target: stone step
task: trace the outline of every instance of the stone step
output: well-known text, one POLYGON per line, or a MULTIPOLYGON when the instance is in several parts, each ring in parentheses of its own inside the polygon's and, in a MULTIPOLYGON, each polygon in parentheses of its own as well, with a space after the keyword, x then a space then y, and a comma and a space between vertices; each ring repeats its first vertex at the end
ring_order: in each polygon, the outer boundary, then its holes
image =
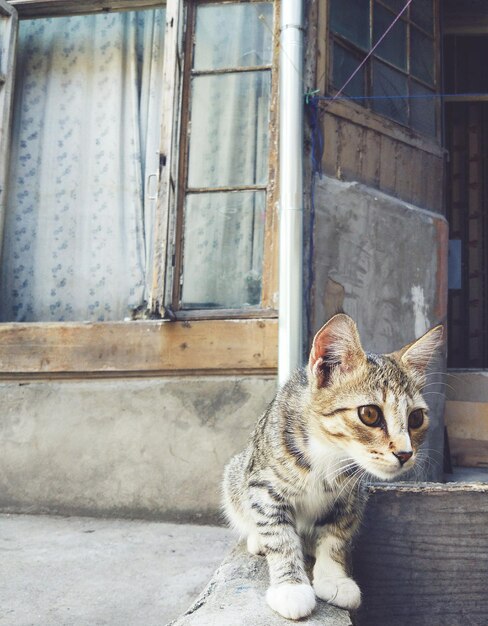
MULTIPOLYGON (((242 544, 238 544, 222 563, 200 596, 184 615, 172 622, 170 626, 290 626, 293 622, 282 617, 270 609, 265 600, 265 595, 268 584, 268 567, 264 557, 250 555, 242 544)), ((316 608, 310 617, 299 621, 300 626, 351 626, 352 622, 348 612, 318 600, 316 608)))

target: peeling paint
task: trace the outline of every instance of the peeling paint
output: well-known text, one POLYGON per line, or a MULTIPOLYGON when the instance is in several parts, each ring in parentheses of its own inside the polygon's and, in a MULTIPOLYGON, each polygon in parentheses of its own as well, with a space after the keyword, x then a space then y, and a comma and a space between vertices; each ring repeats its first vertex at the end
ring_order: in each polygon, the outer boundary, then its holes
POLYGON ((415 337, 419 337, 425 333, 429 329, 428 308, 425 299, 423 287, 413 285, 411 291, 412 303, 413 305, 414 319, 415 337))

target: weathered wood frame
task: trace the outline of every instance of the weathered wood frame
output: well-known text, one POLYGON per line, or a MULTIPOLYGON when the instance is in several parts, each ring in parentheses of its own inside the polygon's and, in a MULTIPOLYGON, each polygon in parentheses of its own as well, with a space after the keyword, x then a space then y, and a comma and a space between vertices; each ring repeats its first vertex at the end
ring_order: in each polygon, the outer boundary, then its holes
MULTIPOLYGON (((277 283, 277 129, 277 67, 274 59, 271 108, 273 121, 271 125, 270 154, 269 212, 265 234, 266 264, 267 270, 263 279, 263 309, 251 311, 198 311, 182 314, 182 320, 191 317, 194 321, 175 322, 156 320, 126 322, 86 323, 14 323, 0 324, 0 379, 71 377, 124 376, 225 373, 275 373, 277 365, 277 321, 276 317, 277 283)), ((10 4, 16 9, 21 18, 32 18, 151 8, 163 5, 162 0, 11 0, 10 4)), ((163 134, 162 146, 173 141, 176 123, 173 117, 170 133, 163 134), (164 145, 164 136, 169 137, 164 145)), ((160 185, 159 202, 167 202, 160 185)), ((162 232, 167 228, 163 217, 162 232)), ((275 48, 275 60, 277 56, 277 42, 275 48)))
MULTIPOLYGON (((176 319, 190 319, 203 316, 211 318, 246 318, 250 316, 277 317, 278 256, 277 252, 278 230, 278 108, 279 5, 275 3, 273 34, 273 55, 271 64, 257 67, 229 68, 205 72, 205 74, 212 75, 235 72, 269 71, 271 75, 271 85, 269 127, 268 181, 266 185, 255 185, 197 189, 188 187, 189 138, 186 129, 191 122, 190 117, 191 78, 202 73, 191 70, 191 60, 184 75, 182 91, 181 132, 179 148, 179 164, 180 174, 176 213, 174 219, 174 234, 172 238, 176 243, 174 254, 174 278, 171 291, 167 291, 167 301, 171 302, 171 307, 176 319), (238 191, 244 190, 262 190, 266 192, 266 215, 264 239, 263 269, 261 303, 256 307, 241 309, 194 311, 179 310, 180 290, 180 280, 183 270, 184 202, 188 193, 238 191)), ((195 3, 189 3, 188 8, 187 23, 189 36, 186 37, 185 58, 191 59, 195 30, 195 20, 196 16, 195 3)), ((264 0, 242 0, 243 3, 261 2, 264 0)), ((212 2, 210 0, 200 0, 199 5, 212 2)))
POLYGON ((210 320, 190 322, 144 321, 103 323, 38 323, 20 324, 12 323, 0 325, 0 380, 13 379, 67 377, 172 375, 190 372, 194 374, 236 373, 247 374, 255 372, 274 373, 276 365, 277 325, 275 320, 210 320))
POLYGON ((13 92, 13 79, 15 63, 17 31, 17 12, 4 1, 0 0, 0 20, 5 23, 4 33, 5 37, 0 43, 0 243, 3 238, 3 229, 6 205, 5 198, 8 159, 6 157, 9 148, 13 92))

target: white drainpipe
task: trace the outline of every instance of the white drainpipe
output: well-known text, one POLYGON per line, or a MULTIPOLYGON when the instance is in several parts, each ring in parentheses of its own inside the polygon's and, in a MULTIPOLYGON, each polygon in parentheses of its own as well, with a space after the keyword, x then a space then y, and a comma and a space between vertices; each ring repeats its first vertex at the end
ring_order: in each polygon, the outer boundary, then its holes
POLYGON ((294 370, 302 365, 302 327, 303 291, 302 285, 303 263, 303 55, 303 7, 302 0, 282 0, 281 8, 280 85, 279 107, 280 113, 280 145, 279 160, 280 182, 279 295, 279 334, 278 379, 279 386, 284 384, 294 370))

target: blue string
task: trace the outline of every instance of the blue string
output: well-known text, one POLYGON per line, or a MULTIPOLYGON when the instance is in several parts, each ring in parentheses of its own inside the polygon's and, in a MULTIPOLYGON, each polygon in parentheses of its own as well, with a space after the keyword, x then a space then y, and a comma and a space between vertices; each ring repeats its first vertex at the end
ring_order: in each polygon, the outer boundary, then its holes
POLYGON ((321 97, 315 95, 311 96, 306 94, 306 112, 311 132, 311 152, 312 170, 313 174, 318 173, 321 178, 322 174, 322 160, 324 149, 324 139, 320 121, 320 116, 319 101, 321 97))
MULTIPOLYGON (((322 178, 322 159, 324 151, 324 136, 322 130, 320 116, 319 100, 320 96, 317 96, 317 91, 306 93, 305 98, 306 107, 305 109, 311 131, 311 163, 312 167, 311 180, 310 203, 309 241, 308 260, 308 284, 307 288, 310 289, 314 283, 313 256, 313 242, 315 222, 315 179, 317 174, 322 178)), ((311 319, 311 299, 306 297, 307 317, 309 324, 311 319)))

